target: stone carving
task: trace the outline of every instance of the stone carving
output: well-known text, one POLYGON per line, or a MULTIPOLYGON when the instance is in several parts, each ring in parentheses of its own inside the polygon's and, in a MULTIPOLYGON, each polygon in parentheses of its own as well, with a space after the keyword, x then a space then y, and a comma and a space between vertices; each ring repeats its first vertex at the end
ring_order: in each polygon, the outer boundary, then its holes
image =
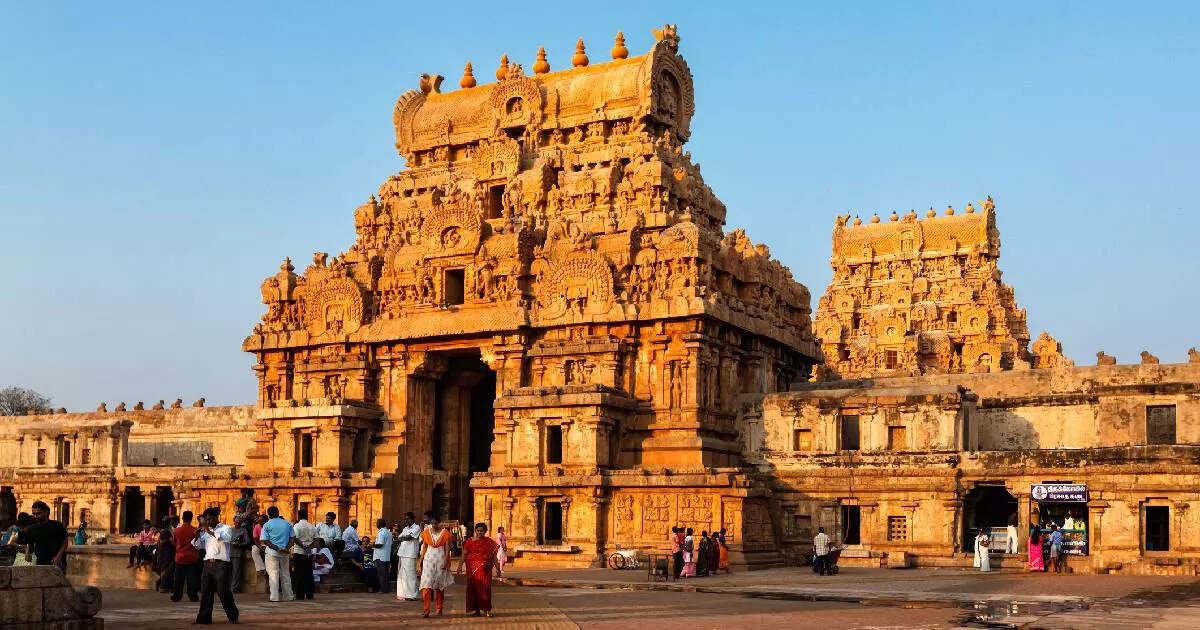
POLYGON ((633 495, 629 494, 620 494, 613 501, 614 529, 617 536, 624 538, 630 538, 636 533, 634 527, 634 506, 635 500, 633 495))
POLYGON ((205 399, 206 398, 202 397, 198 399, 192 404, 192 407, 200 408, 205 406, 205 399))
POLYGON ((1146 365, 1156 365, 1160 363, 1159 359, 1148 351, 1143 350, 1140 354, 1141 364, 1146 365))
POLYGON ((671 510, 674 494, 656 494, 643 495, 642 516, 643 528, 642 535, 647 536, 664 536, 669 530, 673 523, 671 516, 671 510))
POLYGON ((312 335, 317 336, 327 333, 335 335, 353 333, 360 327, 363 319, 363 303, 362 296, 357 284, 348 277, 331 277, 321 284, 311 289, 306 308, 307 328, 312 335))
POLYGON ((173 409, 177 409, 182 408, 182 399, 177 398, 172 404, 171 407, 173 409))
POLYGON ((114 411, 119 412, 123 412, 127 411, 126 404, 125 402, 120 402, 117 406, 114 411))
POLYGON ((165 409, 165 402, 162 398, 158 402, 153 405, 152 409, 155 410, 161 410, 165 409))
POLYGON ((1107 354, 1102 350, 1097 352, 1096 356, 1097 358, 1097 365, 1116 365, 1117 361, 1116 357, 1107 354))
POLYGON ((1200 363, 1200 352, 1194 346, 1188 350, 1188 363, 1200 363))
POLYGON ((1034 357, 1033 368, 1069 367, 1074 365, 1072 361, 1064 357, 1060 343, 1046 332, 1043 332, 1034 343, 1032 347, 1034 357))

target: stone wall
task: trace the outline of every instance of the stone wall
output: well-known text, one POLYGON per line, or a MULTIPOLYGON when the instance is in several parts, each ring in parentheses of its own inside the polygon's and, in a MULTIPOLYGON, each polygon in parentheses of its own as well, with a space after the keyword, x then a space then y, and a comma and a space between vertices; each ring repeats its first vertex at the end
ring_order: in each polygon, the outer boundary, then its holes
POLYGON ((0 567, 0 627, 6 629, 103 630, 103 620, 95 616, 101 608, 102 596, 98 589, 90 586, 78 589, 73 588, 57 567, 43 566, 27 567, 0 567))

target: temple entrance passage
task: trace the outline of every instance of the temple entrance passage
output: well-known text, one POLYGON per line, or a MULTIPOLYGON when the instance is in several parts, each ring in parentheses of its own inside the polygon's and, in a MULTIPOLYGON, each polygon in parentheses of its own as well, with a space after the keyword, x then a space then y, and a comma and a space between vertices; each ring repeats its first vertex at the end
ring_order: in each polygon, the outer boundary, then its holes
POLYGON ((440 487, 430 501, 439 518, 467 522, 473 521, 473 494, 469 485, 472 474, 487 471, 491 462, 491 451, 494 434, 494 405, 496 394, 496 375, 480 359, 478 350, 448 355, 447 369, 437 381, 431 438, 432 462, 440 487))
POLYGON ((964 497, 963 528, 963 551, 974 553, 975 539, 980 529, 984 529, 991 538, 991 552, 1003 552, 1007 547, 1008 525, 1016 526, 1018 517, 1018 500, 1001 484, 978 484, 964 497))

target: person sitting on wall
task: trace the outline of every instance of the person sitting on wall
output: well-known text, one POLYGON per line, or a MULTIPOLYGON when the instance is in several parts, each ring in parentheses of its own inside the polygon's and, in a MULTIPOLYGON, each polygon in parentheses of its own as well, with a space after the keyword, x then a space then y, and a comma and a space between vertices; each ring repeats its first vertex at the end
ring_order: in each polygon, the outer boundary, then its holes
POLYGON ((324 521, 316 525, 316 535, 322 539, 335 559, 340 558, 342 552, 345 548, 345 543, 342 538, 342 530, 337 523, 335 512, 327 512, 324 521))
POLYGON ((128 568, 135 567, 152 566, 156 547, 158 542, 158 532, 154 531, 151 520, 143 520, 142 529, 136 536, 136 543, 130 547, 128 568))
POLYGON ((329 547, 325 545, 324 540, 318 536, 313 542, 311 550, 313 578, 313 583, 320 583, 322 578, 330 573, 334 566, 334 557, 329 547))

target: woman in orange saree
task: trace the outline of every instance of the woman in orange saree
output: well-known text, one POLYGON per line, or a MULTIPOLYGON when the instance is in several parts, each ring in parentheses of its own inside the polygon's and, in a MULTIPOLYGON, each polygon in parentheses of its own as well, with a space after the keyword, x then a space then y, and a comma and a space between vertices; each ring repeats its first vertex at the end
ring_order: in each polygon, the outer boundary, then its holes
POLYGON ((475 616, 484 615, 490 617, 492 608, 491 599, 491 579, 497 557, 498 544, 487 536, 488 526, 481 522, 475 526, 475 536, 465 541, 458 571, 462 574, 465 564, 467 577, 466 594, 466 610, 475 616))
POLYGON ((430 513, 425 514, 432 521, 430 527, 421 532, 422 550, 418 565, 420 577, 420 587, 423 603, 424 617, 429 617, 431 600, 436 607, 437 614, 441 615, 443 611, 445 589, 454 583, 454 579, 449 570, 449 543, 452 537, 450 531, 444 528, 430 513))

